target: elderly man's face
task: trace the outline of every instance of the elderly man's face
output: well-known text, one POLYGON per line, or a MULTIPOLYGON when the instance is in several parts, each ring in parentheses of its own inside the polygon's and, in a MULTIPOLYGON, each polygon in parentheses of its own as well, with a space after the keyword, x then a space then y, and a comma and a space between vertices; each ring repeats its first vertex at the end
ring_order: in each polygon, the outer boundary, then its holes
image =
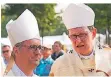
POLYGON ((41 57, 41 54, 40 47, 41 49, 40 44, 40 40, 36 39, 30 39, 32 40, 27 40, 23 42, 20 48, 19 50, 18 48, 19 52, 17 54, 16 52, 16 57, 21 58, 22 58, 21 61, 23 61, 27 64, 31 66, 33 66, 34 64, 34 66, 39 64, 39 61, 41 57))
POLYGON ((93 40, 96 35, 96 29, 95 28, 91 31, 86 27, 79 27, 77 28, 69 29, 68 32, 69 30, 69 35, 70 39, 72 42, 73 46, 77 53, 84 55, 89 55, 91 53, 93 46, 92 47, 93 43, 93 40))

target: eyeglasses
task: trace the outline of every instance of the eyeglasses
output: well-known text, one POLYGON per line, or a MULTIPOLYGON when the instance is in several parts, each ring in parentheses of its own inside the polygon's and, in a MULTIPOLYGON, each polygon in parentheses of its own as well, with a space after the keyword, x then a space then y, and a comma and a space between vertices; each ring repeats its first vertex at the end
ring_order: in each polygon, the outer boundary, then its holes
POLYGON ((78 36, 81 40, 87 39, 86 38, 88 35, 88 33, 82 33, 78 35, 70 35, 69 37, 73 39, 74 40, 76 40, 78 36))
POLYGON ((24 47, 29 47, 27 48, 33 51, 37 51, 37 49, 41 50, 42 46, 41 48, 41 45, 31 45, 29 46, 25 45, 21 45, 24 47))
POLYGON ((6 51, 2 51, 2 53, 6 53, 7 52, 8 54, 9 50, 4 50, 6 51))

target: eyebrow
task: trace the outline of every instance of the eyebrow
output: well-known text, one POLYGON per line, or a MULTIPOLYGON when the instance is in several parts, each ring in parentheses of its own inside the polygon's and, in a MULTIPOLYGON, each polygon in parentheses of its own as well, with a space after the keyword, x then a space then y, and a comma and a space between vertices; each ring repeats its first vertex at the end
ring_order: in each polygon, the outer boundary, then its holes
POLYGON ((89 32, 79 32, 81 33, 76 33, 70 35, 74 35, 85 34, 89 32))

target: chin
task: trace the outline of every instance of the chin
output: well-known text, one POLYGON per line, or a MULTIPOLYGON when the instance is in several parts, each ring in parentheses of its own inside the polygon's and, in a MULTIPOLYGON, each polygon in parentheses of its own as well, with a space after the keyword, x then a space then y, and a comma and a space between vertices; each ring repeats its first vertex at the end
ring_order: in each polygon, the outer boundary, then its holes
POLYGON ((40 65, 38 64, 41 62, 37 61, 35 63, 36 65, 40 65))
POLYGON ((85 49, 81 49, 76 52, 80 54, 81 54, 81 55, 85 53, 84 51, 87 51, 85 49))
POLYGON ((35 67, 36 66, 40 65, 39 64, 39 61, 31 61, 30 64, 35 67))

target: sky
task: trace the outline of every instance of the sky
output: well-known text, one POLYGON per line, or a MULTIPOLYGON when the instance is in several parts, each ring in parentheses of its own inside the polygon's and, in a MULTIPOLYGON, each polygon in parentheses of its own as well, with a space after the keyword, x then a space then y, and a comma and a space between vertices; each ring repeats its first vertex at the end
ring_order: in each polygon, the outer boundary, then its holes
POLYGON ((68 5, 69 4, 60 3, 59 2, 55 8, 56 13, 58 13, 62 10, 63 12, 65 9, 68 5))

